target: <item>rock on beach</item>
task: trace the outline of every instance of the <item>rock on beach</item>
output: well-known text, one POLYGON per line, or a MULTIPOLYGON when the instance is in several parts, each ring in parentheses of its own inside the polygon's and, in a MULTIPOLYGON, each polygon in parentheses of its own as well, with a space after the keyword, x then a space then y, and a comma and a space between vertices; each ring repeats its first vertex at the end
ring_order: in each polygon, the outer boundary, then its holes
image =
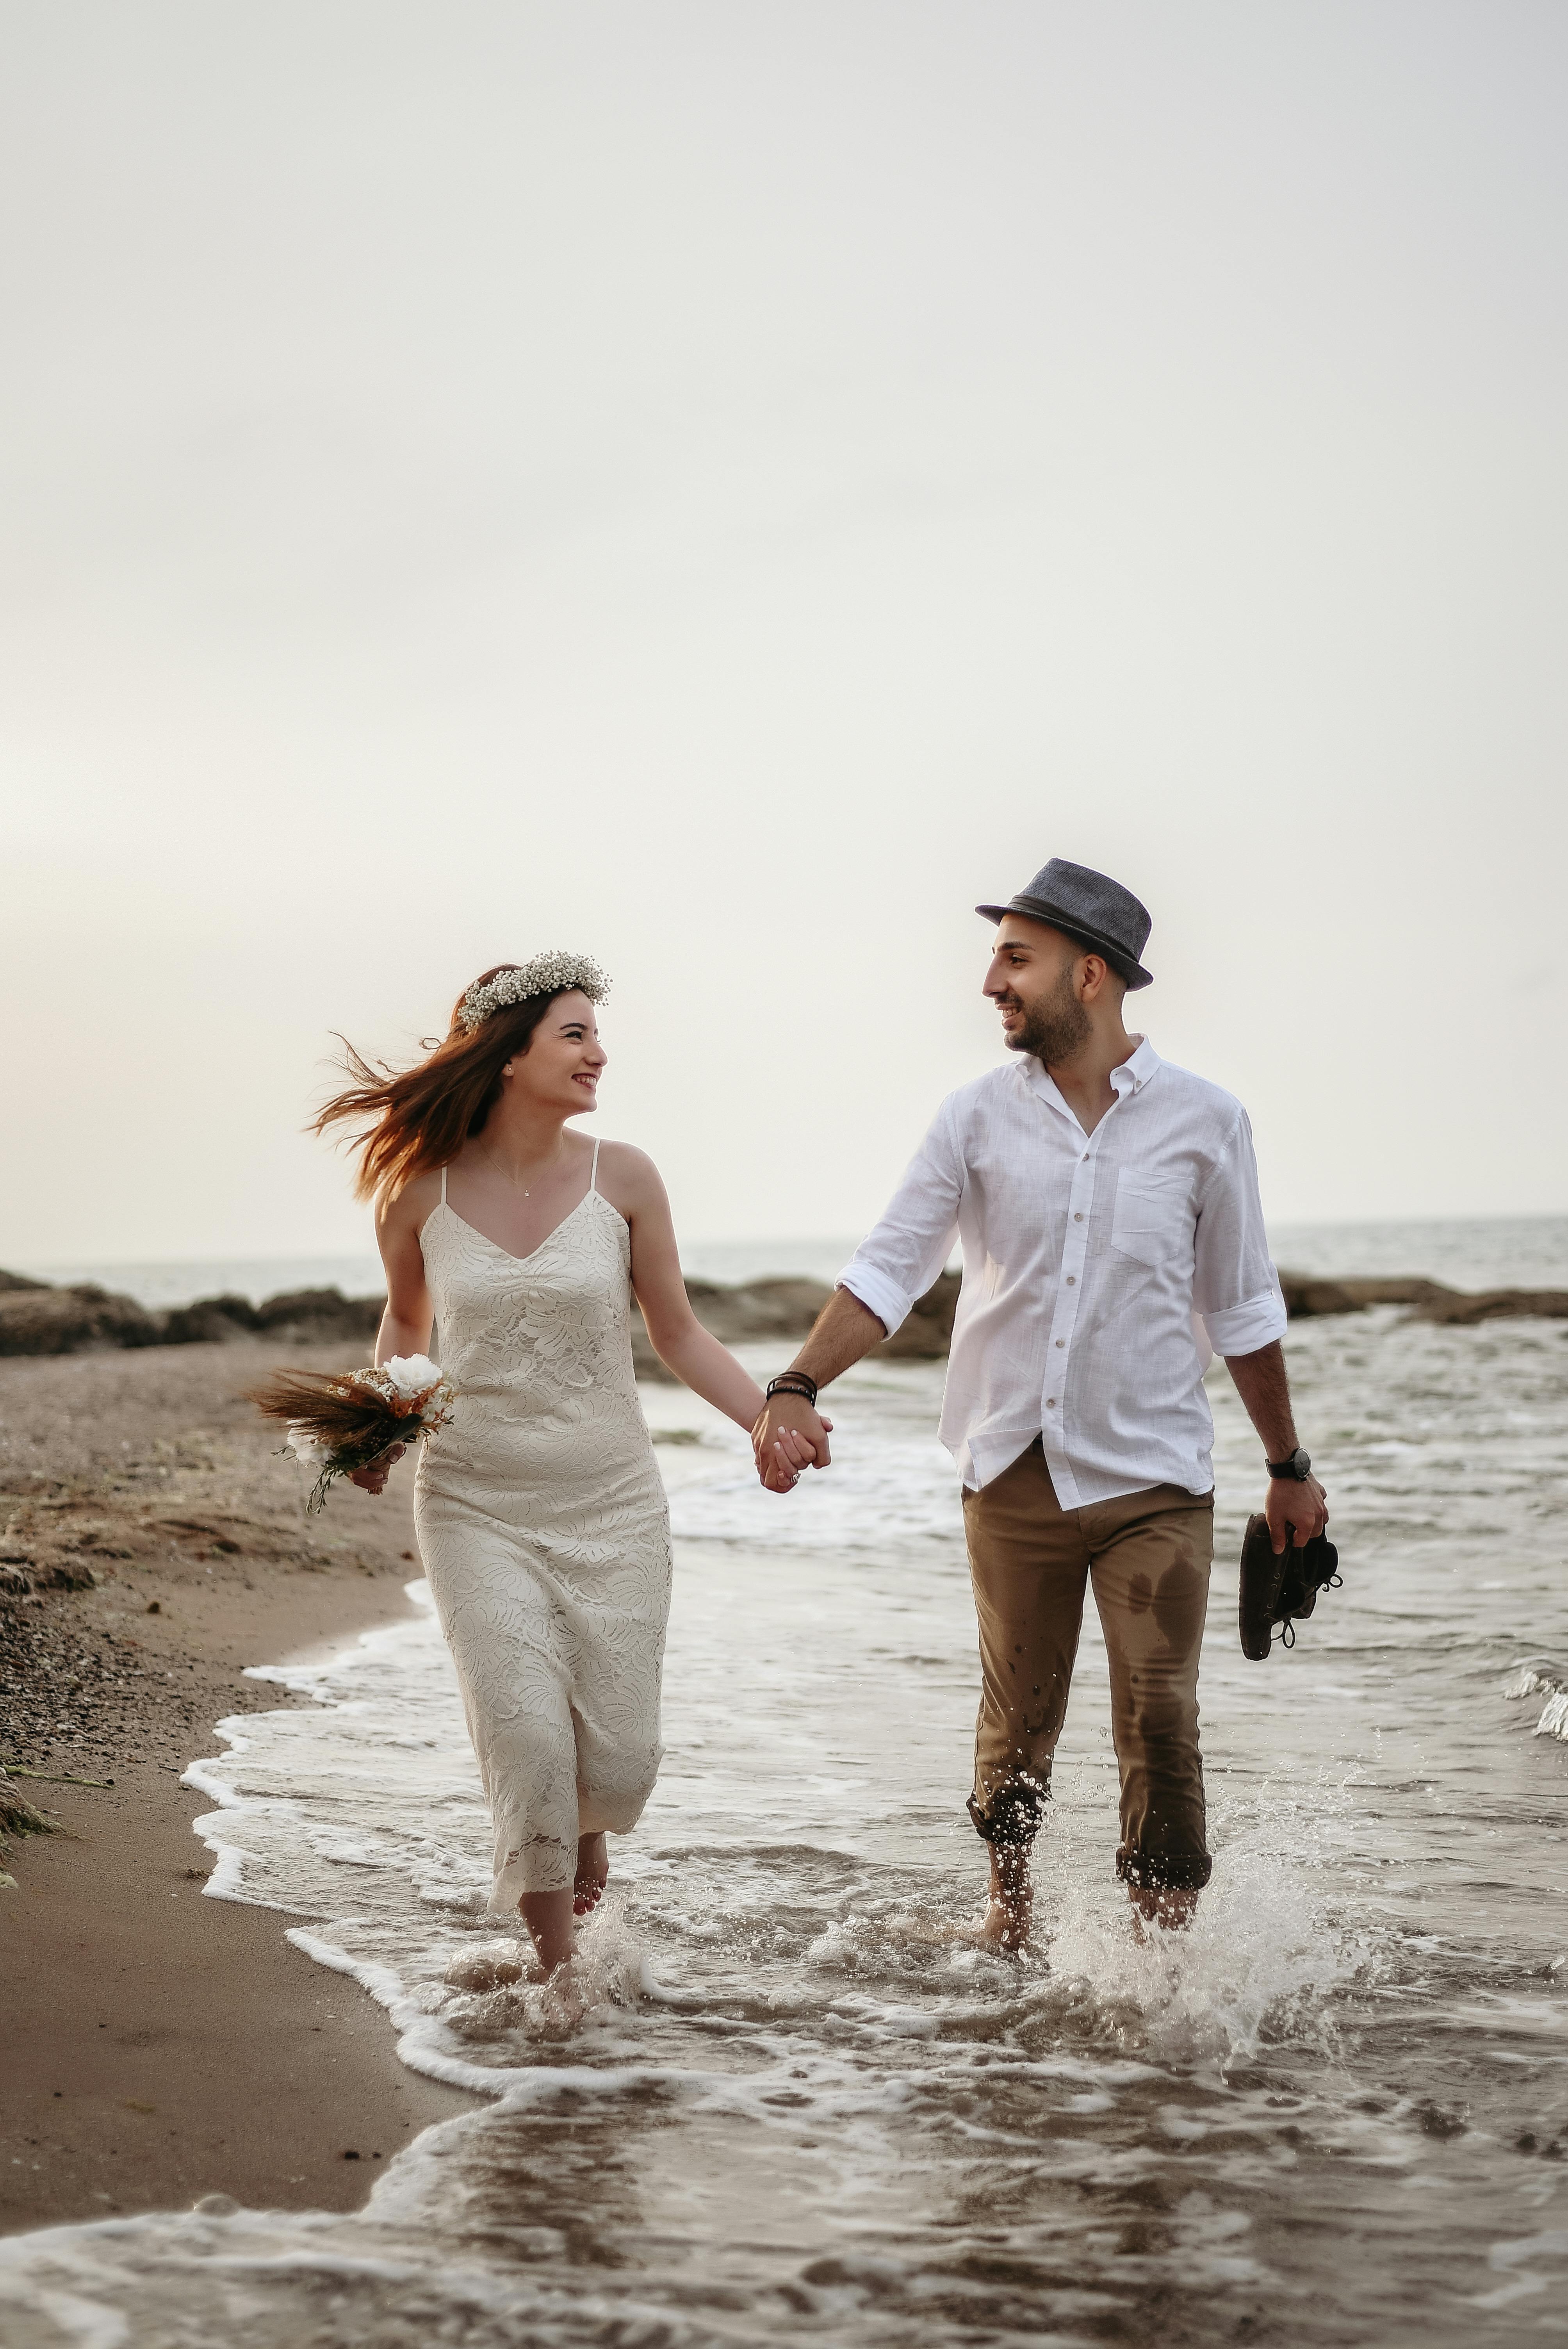
POLYGON ((239 1295, 216 1296, 163 1312, 150 1310, 131 1299, 87 1283, 58 1287, 0 1273, 0 1356, 58 1356, 108 1349, 222 1342, 264 1334, 288 1343, 328 1342, 339 1339, 374 1339, 384 1306, 384 1299, 346 1299, 335 1288, 286 1292, 256 1306, 239 1295))
MULTIPOLYGON (((728 1345, 775 1339, 794 1344, 806 1335, 833 1293, 831 1285, 806 1278, 779 1277, 733 1286, 690 1278, 686 1284, 696 1316, 711 1333, 728 1345)), ((902 1327, 875 1350, 881 1359, 943 1360, 948 1351, 960 1285, 959 1276, 945 1273, 916 1304, 902 1327)), ((654 1353, 639 1318, 633 1316, 634 1359, 639 1378, 667 1381, 672 1377, 654 1353)))
POLYGON ((1357 1313, 1380 1305, 1401 1305, 1409 1309, 1409 1319, 1440 1324, 1472 1325, 1498 1318, 1568 1319, 1568 1290, 1509 1288, 1478 1292, 1460 1291, 1429 1278, 1416 1277, 1325 1278, 1281 1270, 1279 1277, 1288 1315, 1293 1319, 1357 1313))
POLYGON ((0 1297, 0 1355, 56 1355, 111 1347, 139 1347, 164 1342, 161 1319, 128 1297, 114 1295, 88 1283, 58 1289, 37 1285, 24 1288, 8 1280, 0 1297))

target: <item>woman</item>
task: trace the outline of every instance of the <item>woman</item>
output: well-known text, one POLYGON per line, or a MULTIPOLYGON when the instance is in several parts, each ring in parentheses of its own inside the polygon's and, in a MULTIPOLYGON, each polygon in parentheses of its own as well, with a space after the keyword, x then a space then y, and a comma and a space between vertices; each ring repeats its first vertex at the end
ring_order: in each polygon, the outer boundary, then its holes
MULTIPOLYGON (((386 1079, 351 1051, 352 1087, 325 1104, 316 1127, 374 1121, 357 1138, 360 1196, 373 1196, 388 1291, 376 1361, 425 1352, 436 1322, 443 1369, 459 1392, 453 1423, 422 1444, 414 1509, 422 1558, 457 1671, 494 1826, 492 1912, 521 1913, 547 1975, 571 1959, 574 1919, 596 1904, 608 1876, 604 1831, 629 1832, 651 1794, 660 1756, 658 1698, 672 1577, 667 1507, 633 1373, 628 1307, 634 1292, 657 1354, 678 1379, 749 1431, 765 1398, 742 1367, 695 1319, 685 1290, 666 1195, 655 1165, 637 1149, 569 1131, 570 1121, 593 1111, 605 1057, 593 1015, 608 982, 587 957, 551 954, 487 971, 459 1000, 446 1040, 411 1071, 386 1079)), ((800 1440, 779 1454, 779 1475, 789 1480, 812 1455, 800 1440)), ((354 1480, 379 1493, 397 1451, 354 1480)))

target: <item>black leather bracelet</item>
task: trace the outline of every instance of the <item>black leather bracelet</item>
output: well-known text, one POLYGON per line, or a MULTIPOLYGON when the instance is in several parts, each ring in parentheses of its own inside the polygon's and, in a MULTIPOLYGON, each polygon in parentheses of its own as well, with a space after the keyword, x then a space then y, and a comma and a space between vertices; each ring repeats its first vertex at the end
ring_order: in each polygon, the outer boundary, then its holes
POLYGON ((791 1393, 799 1395, 815 1407, 819 1392, 817 1382, 806 1373, 797 1371, 791 1371, 779 1375, 769 1382, 765 1394, 769 1401, 776 1393, 791 1393))

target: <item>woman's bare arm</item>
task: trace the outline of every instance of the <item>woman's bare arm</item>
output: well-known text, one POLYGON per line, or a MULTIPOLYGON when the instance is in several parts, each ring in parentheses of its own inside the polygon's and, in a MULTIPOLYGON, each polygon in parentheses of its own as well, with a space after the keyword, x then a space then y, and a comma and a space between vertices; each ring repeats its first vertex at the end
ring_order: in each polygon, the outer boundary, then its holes
MULTIPOLYGON (((405 1188, 395 1200, 378 1202, 376 1217, 377 1239, 387 1276, 387 1299, 377 1335, 375 1361, 378 1365, 393 1358, 423 1354, 429 1345, 434 1312, 427 1283, 418 1232, 438 1198, 438 1176, 427 1174, 405 1188)), ((383 1491, 389 1471, 406 1448, 398 1444, 372 1467, 352 1473, 350 1480, 374 1495, 383 1491)))
POLYGON ((656 1354, 676 1378, 738 1423, 750 1431, 764 1409, 764 1397, 759 1388, 731 1353, 698 1322, 686 1295, 665 1188, 651 1159, 626 1144, 606 1144, 601 1154, 600 1189, 628 1223, 632 1243, 632 1284, 656 1354))
POLYGON ((377 1238, 387 1277, 387 1301, 378 1333, 375 1361, 378 1364, 395 1357, 422 1354, 429 1344, 434 1311, 427 1282, 419 1235, 423 1223, 438 1199, 438 1176, 426 1174, 406 1187, 394 1201, 378 1203, 376 1220, 377 1238))

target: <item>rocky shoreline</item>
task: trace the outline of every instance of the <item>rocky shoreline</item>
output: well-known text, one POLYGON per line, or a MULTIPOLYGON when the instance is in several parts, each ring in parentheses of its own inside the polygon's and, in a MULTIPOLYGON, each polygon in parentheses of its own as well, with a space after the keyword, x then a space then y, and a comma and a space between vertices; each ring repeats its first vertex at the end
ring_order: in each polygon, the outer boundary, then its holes
MULTIPOLYGON (((222 1344, 262 1339, 294 1347, 374 1340, 385 1302, 381 1297, 346 1298, 335 1287, 284 1292, 255 1306, 241 1295, 221 1294, 161 1312, 91 1284, 57 1286, 0 1270, 0 1357, 49 1357, 119 1349, 222 1344)), ((692 1278, 686 1284, 697 1317, 726 1344, 797 1340, 806 1333, 831 1293, 828 1284, 808 1278, 779 1276, 735 1286, 692 1278)), ((959 1285, 956 1275, 943 1275, 882 1350, 890 1358, 940 1359, 947 1352, 959 1285)), ((634 1354, 638 1376, 661 1381, 670 1377, 654 1352, 637 1315, 633 1318, 634 1354)))
MULTIPOLYGON (((56 1285, 0 1270, 0 1357, 46 1357, 105 1350, 267 1340, 293 1347, 373 1340, 384 1305, 380 1297, 347 1298, 336 1288, 288 1290, 255 1305, 244 1297, 224 1293, 161 1312, 91 1284, 56 1285)), ((1403 1306, 1412 1320, 1468 1326, 1500 1318, 1568 1319, 1568 1290, 1508 1288, 1468 1293, 1421 1277, 1329 1278, 1282 1270, 1280 1279, 1289 1316, 1299 1319, 1358 1313, 1378 1306, 1403 1306)), ((687 1290, 699 1320, 727 1345, 803 1338, 831 1293, 830 1285, 810 1278, 777 1277, 734 1285, 688 1278, 687 1290)), ((939 1360, 948 1351, 960 1284, 957 1274, 944 1273, 880 1351, 889 1359, 939 1360)), ((638 1317, 634 1317, 634 1352, 638 1376, 660 1381, 670 1377, 650 1346, 638 1317)))
POLYGON ((88 1283, 57 1285, 0 1270, 0 1356, 48 1356, 116 1349, 227 1342, 244 1338, 274 1335, 285 1342, 305 1343, 350 1336, 375 1336, 384 1304, 383 1299, 346 1299, 336 1288, 285 1292, 254 1306, 244 1297, 225 1293, 161 1312, 148 1309, 130 1297, 88 1283))

